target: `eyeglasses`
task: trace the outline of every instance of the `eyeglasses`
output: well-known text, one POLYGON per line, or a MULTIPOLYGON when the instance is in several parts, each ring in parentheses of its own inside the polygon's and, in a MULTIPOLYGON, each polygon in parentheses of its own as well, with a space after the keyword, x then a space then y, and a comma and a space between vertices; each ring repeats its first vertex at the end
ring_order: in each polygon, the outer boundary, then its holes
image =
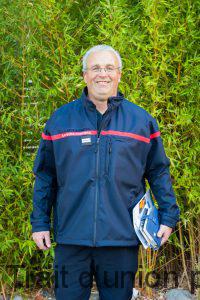
POLYGON ((104 68, 104 70, 105 72, 111 74, 116 72, 114 71, 121 68, 119 67, 103 67, 105 68, 97 67, 91 67, 93 68, 89 68, 85 69, 88 70, 94 73, 101 73, 104 68))

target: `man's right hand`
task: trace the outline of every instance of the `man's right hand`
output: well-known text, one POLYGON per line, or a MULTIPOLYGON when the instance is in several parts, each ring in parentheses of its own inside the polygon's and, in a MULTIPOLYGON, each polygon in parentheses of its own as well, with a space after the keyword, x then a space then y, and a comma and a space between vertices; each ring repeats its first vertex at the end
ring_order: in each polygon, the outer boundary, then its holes
POLYGON ((43 231, 39 232, 34 232, 32 235, 32 237, 36 244, 39 248, 39 249, 44 250, 46 250, 50 248, 51 246, 50 236, 50 232, 48 231, 43 231))

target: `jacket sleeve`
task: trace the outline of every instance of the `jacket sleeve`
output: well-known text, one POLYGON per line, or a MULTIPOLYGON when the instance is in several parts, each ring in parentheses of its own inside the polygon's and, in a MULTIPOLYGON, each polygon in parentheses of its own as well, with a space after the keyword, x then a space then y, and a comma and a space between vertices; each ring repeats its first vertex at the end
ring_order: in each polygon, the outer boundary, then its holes
POLYGON ((46 125, 43 133, 34 163, 33 172, 35 176, 35 180, 33 192, 33 209, 30 217, 32 228, 32 232, 46 231, 50 231, 50 218, 52 206, 56 198, 57 182, 56 178, 55 157, 54 159, 53 145, 52 141, 47 129, 47 125, 46 125))
POLYGON ((166 225, 172 228, 174 228, 176 224, 179 220, 180 211, 178 205, 176 204, 176 200, 174 192, 172 186, 169 168, 170 162, 165 153, 157 122, 153 118, 150 122, 150 149, 148 154, 146 168, 145 173, 151 189, 159 206, 159 210, 160 224, 166 225))

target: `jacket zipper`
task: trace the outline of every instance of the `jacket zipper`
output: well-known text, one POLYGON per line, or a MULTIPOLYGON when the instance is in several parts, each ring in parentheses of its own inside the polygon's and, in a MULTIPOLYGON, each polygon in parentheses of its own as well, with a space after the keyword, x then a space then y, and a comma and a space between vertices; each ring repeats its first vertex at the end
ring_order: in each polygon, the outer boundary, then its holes
POLYGON ((97 156, 96 161, 96 184, 95 201, 95 206, 94 223, 94 230, 93 243, 95 247, 96 244, 96 231, 97 215, 97 205, 98 201, 99 187, 99 143, 100 137, 100 133, 99 131, 97 139, 96 152, 97 156))
POLYGON ((111 139, 109 139, 108 144, 108 151, 107 149, 108 152, 106 162, 106 174, 109 175, 109 171, 110 161, 110 157, 112 150, 111 139))
POLYGON ((101 125, 98 131, 97 138, 97 144, 96 149, 95 151, 97 155, 96 162, 96 184, 95 201, 95 205, 94 222, 94 232, 93 241, 93 245, 96 246, 96 238, 97 216, 97 208, 99 192, 99 147, 100 137, 101 131, 103 127, 103 121, 102 119, 101 125))

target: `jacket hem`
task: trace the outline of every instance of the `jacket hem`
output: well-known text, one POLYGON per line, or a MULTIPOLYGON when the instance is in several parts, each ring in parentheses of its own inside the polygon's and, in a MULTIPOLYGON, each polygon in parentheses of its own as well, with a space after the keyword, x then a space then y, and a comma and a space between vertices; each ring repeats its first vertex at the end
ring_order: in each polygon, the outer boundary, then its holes
POLYGON ((66 239, 61 237, 57 237, 56 239, 55 237, 55 242, 60 244, 75 245, 79 245, 93 247, 111 246, 135 246, 139 245, 138 241, 136 240, 129 241, 121 240, 114 240, 98 241, 94 244, 91 240, 76 240, 66 239))

